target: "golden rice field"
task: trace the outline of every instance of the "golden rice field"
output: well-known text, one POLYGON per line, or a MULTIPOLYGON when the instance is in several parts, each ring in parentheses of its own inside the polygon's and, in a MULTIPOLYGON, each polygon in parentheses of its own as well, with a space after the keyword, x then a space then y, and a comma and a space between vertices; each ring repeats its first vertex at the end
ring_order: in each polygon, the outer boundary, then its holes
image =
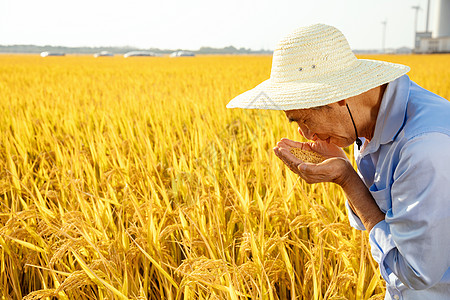
MULTIPOLYGON (((156 57, 152 58, 96 58, 84 56, 49 57, 43 58, 33 55, 0 55, 0 299, 179 299, 383 299, 385 289, 376 263, 371 259, 367 233, 354 230, 348 224, 342 191, 333 184, 307 185, 290 172, 273 154, 272 148, 281 137, 300 139, 295 126, 288 123, 282 112, 226 109, 225 105, 231 98, 269 78, 271 65, 271 56, 203 56, 191 58, 156 57)), ((410 77, 419 84, 450 99, 450 55, 417 55, 369 57, 410 65, 410 77)))

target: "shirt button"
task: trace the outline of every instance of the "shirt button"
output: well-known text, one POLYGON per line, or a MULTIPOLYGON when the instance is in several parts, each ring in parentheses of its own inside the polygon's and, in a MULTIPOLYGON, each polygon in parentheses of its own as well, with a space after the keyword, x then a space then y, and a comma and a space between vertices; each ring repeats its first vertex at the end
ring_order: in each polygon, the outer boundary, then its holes
POLYGON ((394 297, 392 297, 396 300, 399 300, 399 296, 398 295, 394 295, 394 297))

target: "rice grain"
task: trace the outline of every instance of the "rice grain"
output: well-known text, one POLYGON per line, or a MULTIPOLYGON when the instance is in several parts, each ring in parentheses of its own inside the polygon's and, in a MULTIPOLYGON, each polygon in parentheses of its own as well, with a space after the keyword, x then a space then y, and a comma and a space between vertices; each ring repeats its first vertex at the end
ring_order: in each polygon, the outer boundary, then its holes
POLYGON ((325 158, 319 154, 315 152, 301 149, 302 148, 291 148, 290 151, 294 156, 303 161, 308 163, 312 163, 316 164, 320 163, 325 160, 325 158))

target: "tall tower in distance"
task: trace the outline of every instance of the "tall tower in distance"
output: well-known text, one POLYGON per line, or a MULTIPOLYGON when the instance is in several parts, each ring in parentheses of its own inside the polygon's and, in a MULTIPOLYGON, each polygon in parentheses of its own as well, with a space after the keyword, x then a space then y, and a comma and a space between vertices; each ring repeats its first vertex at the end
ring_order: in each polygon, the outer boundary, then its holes
POLYGON ((436 6, 436 10, 435 19, 432 37, 434 38, 449 37, 450 37, 450 0, 437 0, 436 6))
MULTIPOLYGON (((433 15, 433 32, 428 31, 430 8, 430 0, 428 0, 426 27, 426 32, 418 32, 415 28, 415 38, 414 53, 450 53, 450 0, 435 0, 435 9, 433 15)), ((417 22, 417 18, 418 8, 413 7, 416 11, 416 24, 417 22)))

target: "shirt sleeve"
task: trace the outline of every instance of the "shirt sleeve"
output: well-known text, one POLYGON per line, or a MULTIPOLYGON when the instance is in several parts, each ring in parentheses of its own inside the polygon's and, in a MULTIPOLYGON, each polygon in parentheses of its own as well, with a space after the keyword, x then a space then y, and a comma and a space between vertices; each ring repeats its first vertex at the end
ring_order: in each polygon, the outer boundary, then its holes
POLYGON ((404 284, 412 289, 426 289, 438 283, 450 265, 450 163, 450 137, 444 134, 436 133, 430 133, 418 136, 407 142, 403 147, 399 155, 399 162, 393 175, 393 182, 390 193, 392 204, 392 208, 387 211, 385 219, 373 227, 369 235, 372 254, 375 260, 379 262, 382 275, 389 285, 389 274, 393 272, 400 280, 404 284))
POLYGON ((348 200, 346 200, 345 205, 348 213, 348 217, 350 225, 354 228, 358 230, 366 230, 365 227, 358 216, 354 213, 350 206, 348 202, 348 200))

